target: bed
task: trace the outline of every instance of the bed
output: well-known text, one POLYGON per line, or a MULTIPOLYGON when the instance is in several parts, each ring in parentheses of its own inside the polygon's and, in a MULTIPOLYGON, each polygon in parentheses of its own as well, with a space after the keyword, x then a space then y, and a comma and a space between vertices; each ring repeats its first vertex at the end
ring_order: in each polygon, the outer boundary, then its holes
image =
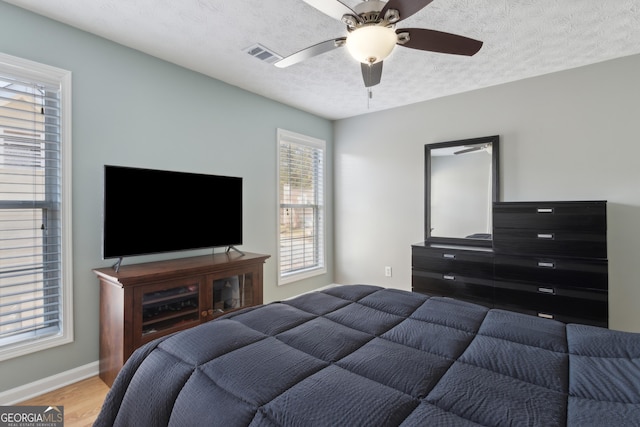
POLYGON ((451 299, 365 285, 336 286, 288 300, 237 311, 203 325, 159 339, 138 349, 123 367, 105 401, 95 426, 464 426, 640 426, 640 335, 583 325, 569 324, 486 307, 451 299))

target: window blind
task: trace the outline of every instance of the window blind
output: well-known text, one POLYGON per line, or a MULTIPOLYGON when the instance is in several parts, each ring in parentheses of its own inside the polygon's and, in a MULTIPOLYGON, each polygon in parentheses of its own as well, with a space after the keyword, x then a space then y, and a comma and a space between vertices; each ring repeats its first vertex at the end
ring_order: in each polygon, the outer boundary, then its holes
POLYGON ((35 81, 5 74, 0 72, 0 347, 19 341, 34 339, 59 333, 62 325, 61 230, 61 162, 60 158, 61 124, 60 109, 61 89, 59 84, 35 81))
POLYGON ((324 143, 283 132, 280 137, 279 148, 279 166, 280 242, 279 265, 281 277, 324 267, 324 143))

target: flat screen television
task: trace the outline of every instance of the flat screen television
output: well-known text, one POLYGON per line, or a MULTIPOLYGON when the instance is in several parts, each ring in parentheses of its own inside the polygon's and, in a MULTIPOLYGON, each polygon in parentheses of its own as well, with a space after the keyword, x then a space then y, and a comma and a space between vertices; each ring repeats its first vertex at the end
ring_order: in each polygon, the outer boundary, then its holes
POLYGON ((243 185, 242 178, 203 174, 106 165, 104 171, 103 258, 122 258, 128 256, 238 245, 242 244, 243 185))

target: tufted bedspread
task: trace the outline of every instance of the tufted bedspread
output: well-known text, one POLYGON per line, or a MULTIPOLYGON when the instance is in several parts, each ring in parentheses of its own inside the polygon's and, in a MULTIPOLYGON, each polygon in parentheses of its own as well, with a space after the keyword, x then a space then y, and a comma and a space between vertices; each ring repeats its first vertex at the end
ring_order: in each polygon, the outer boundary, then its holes
POLYGON ((640 426, 640 335, 581 325, 575 325, 484 307, 452 299, 362 285, 336 287, 287 300, 235 312, 206 324, 157 340, 137 350, 122 369, 106 399, 95 426, 435 426, 640 426))

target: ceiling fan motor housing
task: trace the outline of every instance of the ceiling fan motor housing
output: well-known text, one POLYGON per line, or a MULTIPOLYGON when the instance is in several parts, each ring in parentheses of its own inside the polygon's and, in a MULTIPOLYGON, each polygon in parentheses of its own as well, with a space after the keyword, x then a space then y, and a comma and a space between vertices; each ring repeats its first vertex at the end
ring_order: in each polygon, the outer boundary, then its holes
POLYGON ((374 12, 379 13, 383 8, 386 4, 386 2, 377 0, 367 0, 353 7, 354 11, 359 14, 365 14, 370 12, 374 12))
POLYGON ((387 2, 376 0, 369 0, 358 4, 352 10, 358 15, 356 16, 348 14, 344 15, 342 20, 347 26, 350 32, 363 25, 372 24, 378 24, 386 26, 393 24, 399 20, 399 14, 397 10, 393 9, 389 9, 385 12, 385 16, 380 16, 380 14, 387 2))

